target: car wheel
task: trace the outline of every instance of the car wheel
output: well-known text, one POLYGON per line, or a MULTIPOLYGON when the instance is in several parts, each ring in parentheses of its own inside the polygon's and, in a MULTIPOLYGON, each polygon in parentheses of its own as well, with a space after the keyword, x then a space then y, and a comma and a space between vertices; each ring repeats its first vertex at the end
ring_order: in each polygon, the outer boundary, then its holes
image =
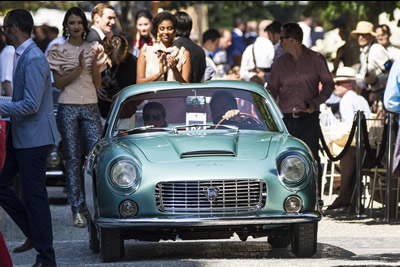
POLYGON ((304 258, 305 257, 310 257, 316 253, 317 247, 317 233, 318 227, 317 223, 306 223, 304 224, 296 224, 294 227, 294 236, 292 242, 292 252, 298 257, 304 258))
POLYGON ((286 248, 291 242, 291 235, 290 237, 289 233, 284 233, 284 234, 268 236, 268 243, 274 248, 286 248))
POLYGON ((112 229, 104 228, 100 227, 100 255, 102 259, 104 262, 119 261, 124 255, 124 240, 122 239, 121 232, 119 229, 112 229))
POLYGON ((95 225, 92 219, 88 216, 88 222, 89 240, 89 246, 91 250, 95 253, 99 253, 100 251, 100 243, 97 236, 97 230, 95 225))

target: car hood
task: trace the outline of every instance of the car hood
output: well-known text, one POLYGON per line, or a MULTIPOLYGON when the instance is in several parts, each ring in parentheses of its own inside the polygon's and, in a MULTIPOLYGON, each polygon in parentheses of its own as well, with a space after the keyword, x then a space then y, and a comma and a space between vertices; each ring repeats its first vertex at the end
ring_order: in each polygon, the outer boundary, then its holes
POLYGON ((123 141, 124 145, 134 150, 139 149, 149 161, 159 163, 174 162, 182 159, 193 158, 219 157, 244 159, 249 160, 259 160, 267 157, 271 142, 275 134, 271 133, 259 132, 261 133, 231 134, 195 134, 191 135, 187 134, 181 134, 177 135, 173 134, 130 138, 123 141))

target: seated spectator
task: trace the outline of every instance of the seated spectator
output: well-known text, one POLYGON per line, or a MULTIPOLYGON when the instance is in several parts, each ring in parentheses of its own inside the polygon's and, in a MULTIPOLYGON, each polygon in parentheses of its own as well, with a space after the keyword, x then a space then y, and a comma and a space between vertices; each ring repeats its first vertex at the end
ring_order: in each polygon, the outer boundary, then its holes
MULTIPOLYGON (((356 71, 349 67, 342 67, 337 70, 336 78, 334 78, 335 86, 335 94, 341 98, 339 107, 341 122, 347 126, 348 131, 343 137, 333 141, 342 148, 347 141, 351 126, 355 115, 359 110, 364 112, 366 119, 371 118, 371 112, 367 101, 361 96, 357 94, 354 90, 356 83, 356 71)), ((355 180, 353 179, 356 166, 356 148, 353 144, 344 156, 340 161, 341 179, 341 183, 339 196, 334 201, 327 209, 330 210, 350 206, 351 204, 352 188, 354 184, 355 180)), ((337 125, 338 129, 343 127, 337 125)))

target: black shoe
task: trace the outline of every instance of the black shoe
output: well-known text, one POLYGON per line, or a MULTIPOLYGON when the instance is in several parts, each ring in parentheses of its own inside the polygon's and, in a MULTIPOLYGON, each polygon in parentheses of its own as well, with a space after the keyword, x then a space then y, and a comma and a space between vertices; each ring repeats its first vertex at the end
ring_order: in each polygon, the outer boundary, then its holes
POLYGON ((27 251, 33 248, 33 243, 31 238, 27 238, 24 244, 20 246, 15 248, 13 251, 13 253, 19 253, 27 251))

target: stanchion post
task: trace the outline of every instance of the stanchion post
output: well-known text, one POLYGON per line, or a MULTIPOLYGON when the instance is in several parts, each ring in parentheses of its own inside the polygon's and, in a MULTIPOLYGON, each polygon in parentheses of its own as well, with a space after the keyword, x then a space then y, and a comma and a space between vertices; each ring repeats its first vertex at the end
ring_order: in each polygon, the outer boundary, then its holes
POLYGON ((386 184, 385 213, 385 221, 389 223, 390 217, 390 199, 391 183, 390 185, 391 179, 391 173, 392 145, 392 136, 391 132, 392 122, 392 114, 389 113, 387 116, 388 121, 387 130, 387 137, 386 160, 387 158, 386 167, 386 184))
POLYGON ((356 142, 356 209, 355 211, 357 216, 360 216, 361 210, 361 187, 360 189, 361 183, 361 132, 361 116, 364 116, 363 112, 359 110, 358 112, 357 110, 357 121, 356 142))

